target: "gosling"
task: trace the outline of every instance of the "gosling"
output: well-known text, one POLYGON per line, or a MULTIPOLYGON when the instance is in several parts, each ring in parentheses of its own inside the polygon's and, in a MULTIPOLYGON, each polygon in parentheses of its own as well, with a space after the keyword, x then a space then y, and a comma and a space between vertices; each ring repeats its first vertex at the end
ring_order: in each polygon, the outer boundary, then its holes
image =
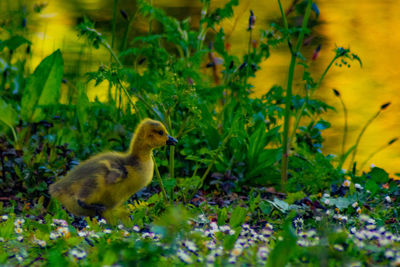
POLYGON ((113 221, 117 215, 114 211, 119 210, 124 202, 128 200, 131 196, 151 182, 153 176, 154 166, 152 156, 152 149, 167 145, 175 145, 178 141, 169 135, 165 127, 161 122, 149 119, 144 119, 137 127, 132 138, 128 152, 123 153, 119 152, 108 152, 97 155, 83 162, 72 170, 63 178, 50 186, 49 191, 52 197, 59 200, 69 212, 79 216, 100 216, 113 221))

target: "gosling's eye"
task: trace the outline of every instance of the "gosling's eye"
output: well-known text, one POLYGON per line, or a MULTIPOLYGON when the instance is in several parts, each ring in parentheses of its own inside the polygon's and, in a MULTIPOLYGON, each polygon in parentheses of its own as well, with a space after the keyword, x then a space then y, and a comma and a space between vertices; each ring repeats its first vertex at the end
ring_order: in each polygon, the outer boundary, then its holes
POLYGON ((158 131, 158 134, 162 136, 163 134, 164 136, 164 132, 165 131, 162 130, 158 131))

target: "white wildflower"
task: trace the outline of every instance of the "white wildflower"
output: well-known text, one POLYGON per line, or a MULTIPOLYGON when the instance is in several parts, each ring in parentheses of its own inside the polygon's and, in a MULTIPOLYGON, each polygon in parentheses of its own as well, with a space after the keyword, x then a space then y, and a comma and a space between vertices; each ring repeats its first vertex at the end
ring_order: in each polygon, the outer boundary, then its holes
POLYGON ((342 186, 347 187, 349 187, 351 184, 350 180, 345 180, 342 185, 342 186))
POLYGON ((14 224, 16 227, 20 227, 24 224, 25 220, 23 219, 19 219, 15 220, 14 224))
POLYGON ((188 264, 189 264, 193 263, 193 259, 186 253, 181 249, 179 249, 177 253, 177 256, 184 262, 188 264))
POLYGON ((77 259, 82 259, 86 257, 87 255, 87 253, 85 251, 76 249, 72 249, 70 252, 70 256, 71 255, 77 259))
POLYGON ((128 231, 124 230, 123 229, 122 234, 124 237, 128 237, 130 234, 128 231))
POLYGON ((57 233, 53 232, 52 231, 49 235, 49 239, 53 240, 57 238, 59 235, 57 233))
POLYGON ((385 254, 385 257, 390 259, 394 258, 394 252, 391 250, 386 250, 384 254, 385 254))
POLYGON ((84 231, 78 231, 78 236, 82 237, 86 237, 88 234, 88 232, 84 231))
POLYGON ((243 250, 243 248, 241 247, 236 247, 232 250, 231 255, 235 257, 240 256, 243 250))
POLYGON ((237 259, 238 258, 234 256, 230 256, 232 257, 229 257, 228 261, 231 265, 232 264, 236 263, 237 259))
POLYGON ((207 255, 206 259, 208 263, 214 263, 215 259, 215 255, 212 253, 208 255, 207 255))
POLYGON ((35 242, 37 244, 41 247, 42 247, 42 248, 46 246, 46 242, 43 240, 36 239, 35 242))
POLYGON ((336 244, 332 247, 335 247, 333 248, 339 251, 343 251, 344 250, 343 246, 339 244, 336 244))
POLYGON ((362 190, 363 188, 360 184, 356 183, 354 185, 356 189, 358 189, 362 190))
POLYGON ((262 247, 260 247, 257 253, 258 258, 263 259, 261 260, 266 260, 268 256, 269 252, 269 248, 264 246, 262 247))
POLYGON ((183 242, 183 244, 189 251, 193 252, 197 251, 197 248, 194 242, 186 240, 186 241, 183 242))

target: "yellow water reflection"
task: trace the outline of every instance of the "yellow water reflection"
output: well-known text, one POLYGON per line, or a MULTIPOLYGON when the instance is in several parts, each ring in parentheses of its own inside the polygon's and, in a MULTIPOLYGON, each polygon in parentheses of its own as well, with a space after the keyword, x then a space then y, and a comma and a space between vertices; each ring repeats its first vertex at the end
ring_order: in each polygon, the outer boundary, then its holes
MULTIPOLYGON (((400 96, 399 91, 400 73, 398 65, 400 61, 400 33, 397 29, 400 25, 400 6, 396 1, 356 0, 317 1, 321 14, 319 19, 322 23, 315 29, 323 38, 322 48, 319 59, 311 65, 315 79, 332 59, 334 46, 350 47, 352 51, 360 56, 363 62, 362 69, 354 61, 351 68, 334 66, 317 93, 317 96, 336 108, 337 112, 331 111, 323 117, 332 123, 332 127, 324 135, 326 140, 324 153, 340 154, 343 129, 343 113, 338 99, 333 96, 331 88, 335 88, 340 91, 349 110, 349 130, 347 148, 352 145, 365 122, 378 110, 381 104, 390 101, 392 106, 383 112, 367 131, 360 143, 357 160, 362 163, 370 153, 400 134, 400 122, 398 118, 400 113, 400 96)), ((40 24, 35 27, 36 34, 33 38, 33 51, 36 56, 34 66, 46 55, 57 48, 64 49, 64 58, 78 56, 77 49, 72 51, 70 47, 85 49, 83 40, 77 38, 77 34, 74 28, 77 14, 71 3, 60 0, 52 0, 43 12, 40 24)), ((235 9, 236 17, 223 24, 225 32, 231 33, 229 40, 232 45, 232 52, 241 54, 247 50, 248 33, 247 28, 249 8, 253 10, 257 16, 256 31, 266 27, 268 18, 278 18, 279 10, 276 0, 260 1, 242 0, 240 6, 235 9)), ((256 95, 264 94, 273 84, 285 85, 289 60, 288 53, 284 49, 271 52, 271 57, 261 64, 262 68, 254 80, 256 95)), ((400 142, 397 142, 374 157, 370 162, 393 173, 400 172, 400 142)), ((75 0, 81 5, 91 12, 100 12, 110 18, 112 14, 112 0, 75 0)), ((201 6, 195 1, 188 1, 153 0, 154 4, 164 7, 181 8, 184 12, 187 5, 199 11, 201 6)), ((94 71, 101 63, 106 63, 109 57, 104 50, 98 50, 89 57, 99 64, 86 65, 81 68, 81 72, 94 71)), ((97 95, 104 96, 106 90, 90 90, 91 100, 97 95)), ((283 1, 284 7, 288 7, 292 1, 283 1)), ((212 1, 213 5, 220 5, 222 1, 212 1)), ((120 4, 127 5, 127 1, 119 1, 120 4)), ((299 67, 300 76, 302 71, 299 67)))

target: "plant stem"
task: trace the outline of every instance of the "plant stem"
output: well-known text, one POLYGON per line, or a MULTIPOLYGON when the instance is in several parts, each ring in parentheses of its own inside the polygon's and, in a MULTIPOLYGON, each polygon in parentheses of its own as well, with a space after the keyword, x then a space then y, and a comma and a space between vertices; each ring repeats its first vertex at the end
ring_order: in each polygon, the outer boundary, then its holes
POLYGON ((170 178, 174 178, 174 160, 175 148, 174 146, 170 146, 169 164, 169 172, 170 178))
POLYGON ((120 86, 123 90, 128 99, 128 101, 135 107, 136 113, 137 111, 140 117, 140 113, 138 108, 137 108, 136 104, 132 99, 126 88, 122 85, 121 81, 118 80, 118 82, 120 86))
POLYGON ((17 135, 13 126, 5 121, 1 121, 10 128, 12 132, 16 146, 18 146, 18 139, 17 135))
MULTIPOLYGON (((291 55, 291 59, 289 67, 287 86, 286 90, 285 103, 284 126, 283 138, 282 153, 281 179, 281 186, 283 191, 285 191, 285 186, 287 182, 288 170, 288 155, 290 147, 289 138, 289 126, 291 114, 292 87, 297 56, 298 53, 301 47, 307 26, 311 11, 312 0, 308 0, 307 6, 304 17, 302 25, 302 29, 298 38, 295 50, 291 55)), ((281 10, 283 17, 284 23, 285 23, 286 18, 281 10)), ((281 9, 282 10, 280 0, 278 0, 281 9)))
MULTIPOLYGON (((175 148, 174 146, 170 146, 169 164, 169 174, 170 178, 174 178, 174 160, 175 148)), ((174 134, 172 132, 172 127, 171 120, 169 114, 169 112, 165 112, 168 114, 165 114, 166 125, 168 126, 168 130, 170 131, 170 134, 174 134)))
POLYGON ((102 43, 104 47, 108 50, 112 57, 113 57, 120 67, 123 67, 123 65, 120 61, 118 57, 108 43, 103 39, 102 43))
POLYGON ((296 133, 296 131, 300 123, 302 116, 303 113, 309 98, 311 98, 313 95, 315 91, 321 84, 327 73, 331 67, 338 57, 339 56, 335 56, 328 65, 324 72, 316 84, 314 88, 313 87, 309 96, 306 96, 306 98, 301 107, 298 113, 297 113, 294 125, 293 130, 288 141, 289 144, 291 144, 292 140, 293 140, 296 133))
POLYGON ((286 16, 284 13, 281 2, 282 1, 278 0, 278 2, 280 10, 284 25, 286 31, 288 31, 288 25, 287 21, 286 16))
POLYGON ((118 0, 114 0, 113 11, 112 28, 112 37, 111 48, 114 48, 115 37, 116 29, 116 22, 117 8, 118 0))
POLYGON ((203 19, 206 17, 208 10, 209 6, 209 2, 208 4, 203 6, 203 8, 201 12, 200 25, 199 32, 197 40, 198 40, 197 45, 197 51, 200 51, 202 48, 204 40, 206 34, 208 29, 204 25, 203 19))
POLYGON ((164 199, 165 202, 169 202, 168 199, 165 188, 163 184, 161 176, 159 172, 157 164, 153 155, 152 154, 152 158, 153 160, 157 179, 160 185, 160 186, 164 199))
POLYGON ((246 73, 245 86, 246 84, 248 79, 249 73, 249 69, 251 66, 250 60, 250 56, 251 52, 250 53, 251 48, 252 38, 252 29, 249 30, 249 34, 248 51, 248 60, 246 68, 246 73))
POLYGON ((357 138, 355 145, 355 147, 353 151, 351 160, 349 166, 349 170, 352 168, 353 164, 354 161, 357 153, 357 149, 361 139, 363 135, 368 127, 379 115, 381 111, 380 109, 379 111, 368 120, 362 129, 360 133, 357 138))
POLYGON ((345 152, 345 148, 347 136, 348 128, 348 112, 345 104, 342 97, 340 95, 339 98, 342 105, 344 113, 344 130, 342 144, 342 148, 341 157, 343 157, 345 152))

